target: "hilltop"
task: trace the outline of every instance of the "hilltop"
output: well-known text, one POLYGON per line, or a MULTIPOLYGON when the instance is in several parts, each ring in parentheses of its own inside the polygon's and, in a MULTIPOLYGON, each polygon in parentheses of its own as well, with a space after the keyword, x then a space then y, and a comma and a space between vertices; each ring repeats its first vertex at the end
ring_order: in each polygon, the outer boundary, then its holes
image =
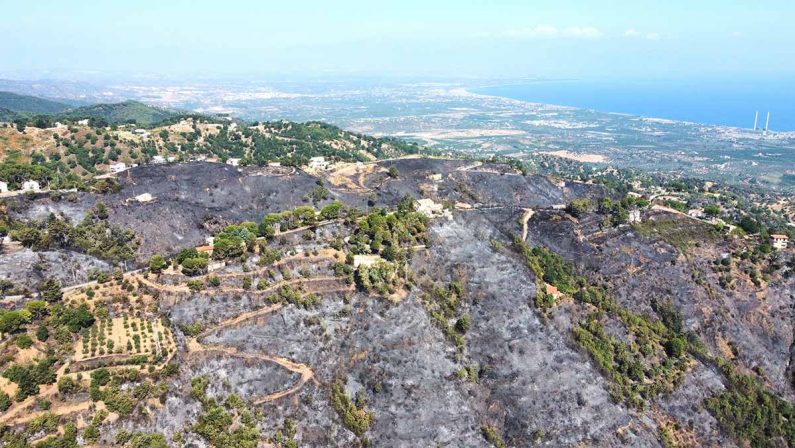
POLYGON ((143 127, 150 127, 154 125, 163 123, 181 115, 182 113, 152 106, 135 101, 124 101, 119 103, 105 104, 98 104, 76 107, 65 103, 27 95, 20 95, 8 92, 0 92, 0 121, 25 123, 32 126, 43 127, 51 125, 56 122, 62 122, 66 123, 88 119, 100 126, 127 124, 133 124, 143 127))
POLYGON ((272 162, 288 166, 305 165, 311 157, 325 157, 329 163, 337 161, 366 161, 418 153, 419 146, 391 138, 375 138, 347 131, 320 122, 298 123, 284 121, 256 123, 247 125, 226 121, 216 122, 200 116, 181 117, 172 124, 154 127, 142 132, 133 125, 111 125, 105 126, 73 124, 42 128, 30 126, 21 128, 17 125, 0 126, 0 155, 6 158, 0 165, 0 180, 13 183, 14 188, 21 184, 23 173, 28 173, 28 177, 56 188, 70 188, 94 182, 94 176, 108 172, 110 164, 123 163, 128 167, 150 163, 161 163, 167 160, 209 160, 244 165, 264 166, 272 162), (31 162, 36 166, 35 170, 19 166, 31 162), (63 177, 63 173, 71 173, 69 178, 63 177))
POLYGON ((0 91, 0 121, 12 121, 21 117, 45 114, 57 114, 67 110, 70 106, 64 103, 54 101, 33 96, 19 95, 13 93, 0 91))
POLYGON ((147 105, 136 101, 124 101, 124 102, 109 104, 99 104, 80 107, 72 109, 60 116, 54 118, 64 118, 74 120, 90 119, 102 123, 110 125, 127 124, 134 124, 144 127, 149 127, 169 120, 179 115, 179 113, 172 111, 147 105))

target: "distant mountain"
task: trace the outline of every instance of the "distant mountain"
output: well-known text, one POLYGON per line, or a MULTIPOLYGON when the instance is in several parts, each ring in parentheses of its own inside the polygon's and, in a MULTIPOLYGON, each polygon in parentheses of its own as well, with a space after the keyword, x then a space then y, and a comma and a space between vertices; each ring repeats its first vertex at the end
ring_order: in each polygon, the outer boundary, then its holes
POLYGON ((22 115, 57 114, 67 110, 70 106, 66 104, 55 101, 27 95, 20 95, 9 92, 4 92, 0 91, 0 117, 4 117, 8 115, 22 115))
POLYGON ((98 104, 80 107, 70 110, 63 114, 66 118, 75 119, 84 119, 89 118, 97 120, 103 120, 110 124, 135 123, 142 126, 151 126, 179 115, 178 113, 164 109, 151 106, 132 100, 118 103, 108 104, 98 104))

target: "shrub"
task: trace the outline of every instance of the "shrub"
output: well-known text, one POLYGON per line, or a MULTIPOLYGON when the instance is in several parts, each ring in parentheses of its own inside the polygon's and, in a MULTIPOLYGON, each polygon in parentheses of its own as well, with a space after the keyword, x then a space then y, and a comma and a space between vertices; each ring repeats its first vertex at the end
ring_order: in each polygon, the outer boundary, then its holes
POLYGON ((150 259, 149 266, 149 271, 153 273, 158 274, 162 272, 168 265, 165 259, 161 255, 157 254, 150 259))
POLYGON ((33 344, 33 340, 32 339, 29 335, 25 333, 18 336, 16 340, 16 345, 21 349, 26 349, 30 348, 33 344))

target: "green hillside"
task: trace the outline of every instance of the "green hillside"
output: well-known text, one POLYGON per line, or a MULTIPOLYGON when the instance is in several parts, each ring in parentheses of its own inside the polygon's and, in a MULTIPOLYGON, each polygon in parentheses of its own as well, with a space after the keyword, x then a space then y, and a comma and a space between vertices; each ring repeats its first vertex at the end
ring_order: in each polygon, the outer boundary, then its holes
POLYGON ((64 114, 66 118, 75 120, 88 118, 96 120, 103 120, 109 124, 116 124, 133 123, 143 126, 151 126, 169 119, 177 115, 176 113, 163 109, 151 106, 135 101, 124 101, 124 102, 109 104, 99 104, 81 107, 71 110, 64 114))
POLYGON ((57 114, 69 108, 69 105, 62 103, 32 96, 20 95, 8 92, 0 92, 0 116, 4 116, 10 113, 24 115, 51 114, 57 114))

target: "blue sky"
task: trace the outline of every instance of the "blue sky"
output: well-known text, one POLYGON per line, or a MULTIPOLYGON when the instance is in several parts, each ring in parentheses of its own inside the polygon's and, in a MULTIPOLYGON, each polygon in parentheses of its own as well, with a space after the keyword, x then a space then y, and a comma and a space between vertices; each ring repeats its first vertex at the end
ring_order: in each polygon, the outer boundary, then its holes
POLYGON ((579 1, 372 1, 112 1, 45 1, 27 2, 0 0, 0 33, 4 38, 0 50, 0 75, 72 76, 76 71, 185 76, 250 75, 318 76, 345 75, 436 77, 554 77, 657 79, 696 77, 794 77, 795 68, 795 2, 789 1, 579 1))

